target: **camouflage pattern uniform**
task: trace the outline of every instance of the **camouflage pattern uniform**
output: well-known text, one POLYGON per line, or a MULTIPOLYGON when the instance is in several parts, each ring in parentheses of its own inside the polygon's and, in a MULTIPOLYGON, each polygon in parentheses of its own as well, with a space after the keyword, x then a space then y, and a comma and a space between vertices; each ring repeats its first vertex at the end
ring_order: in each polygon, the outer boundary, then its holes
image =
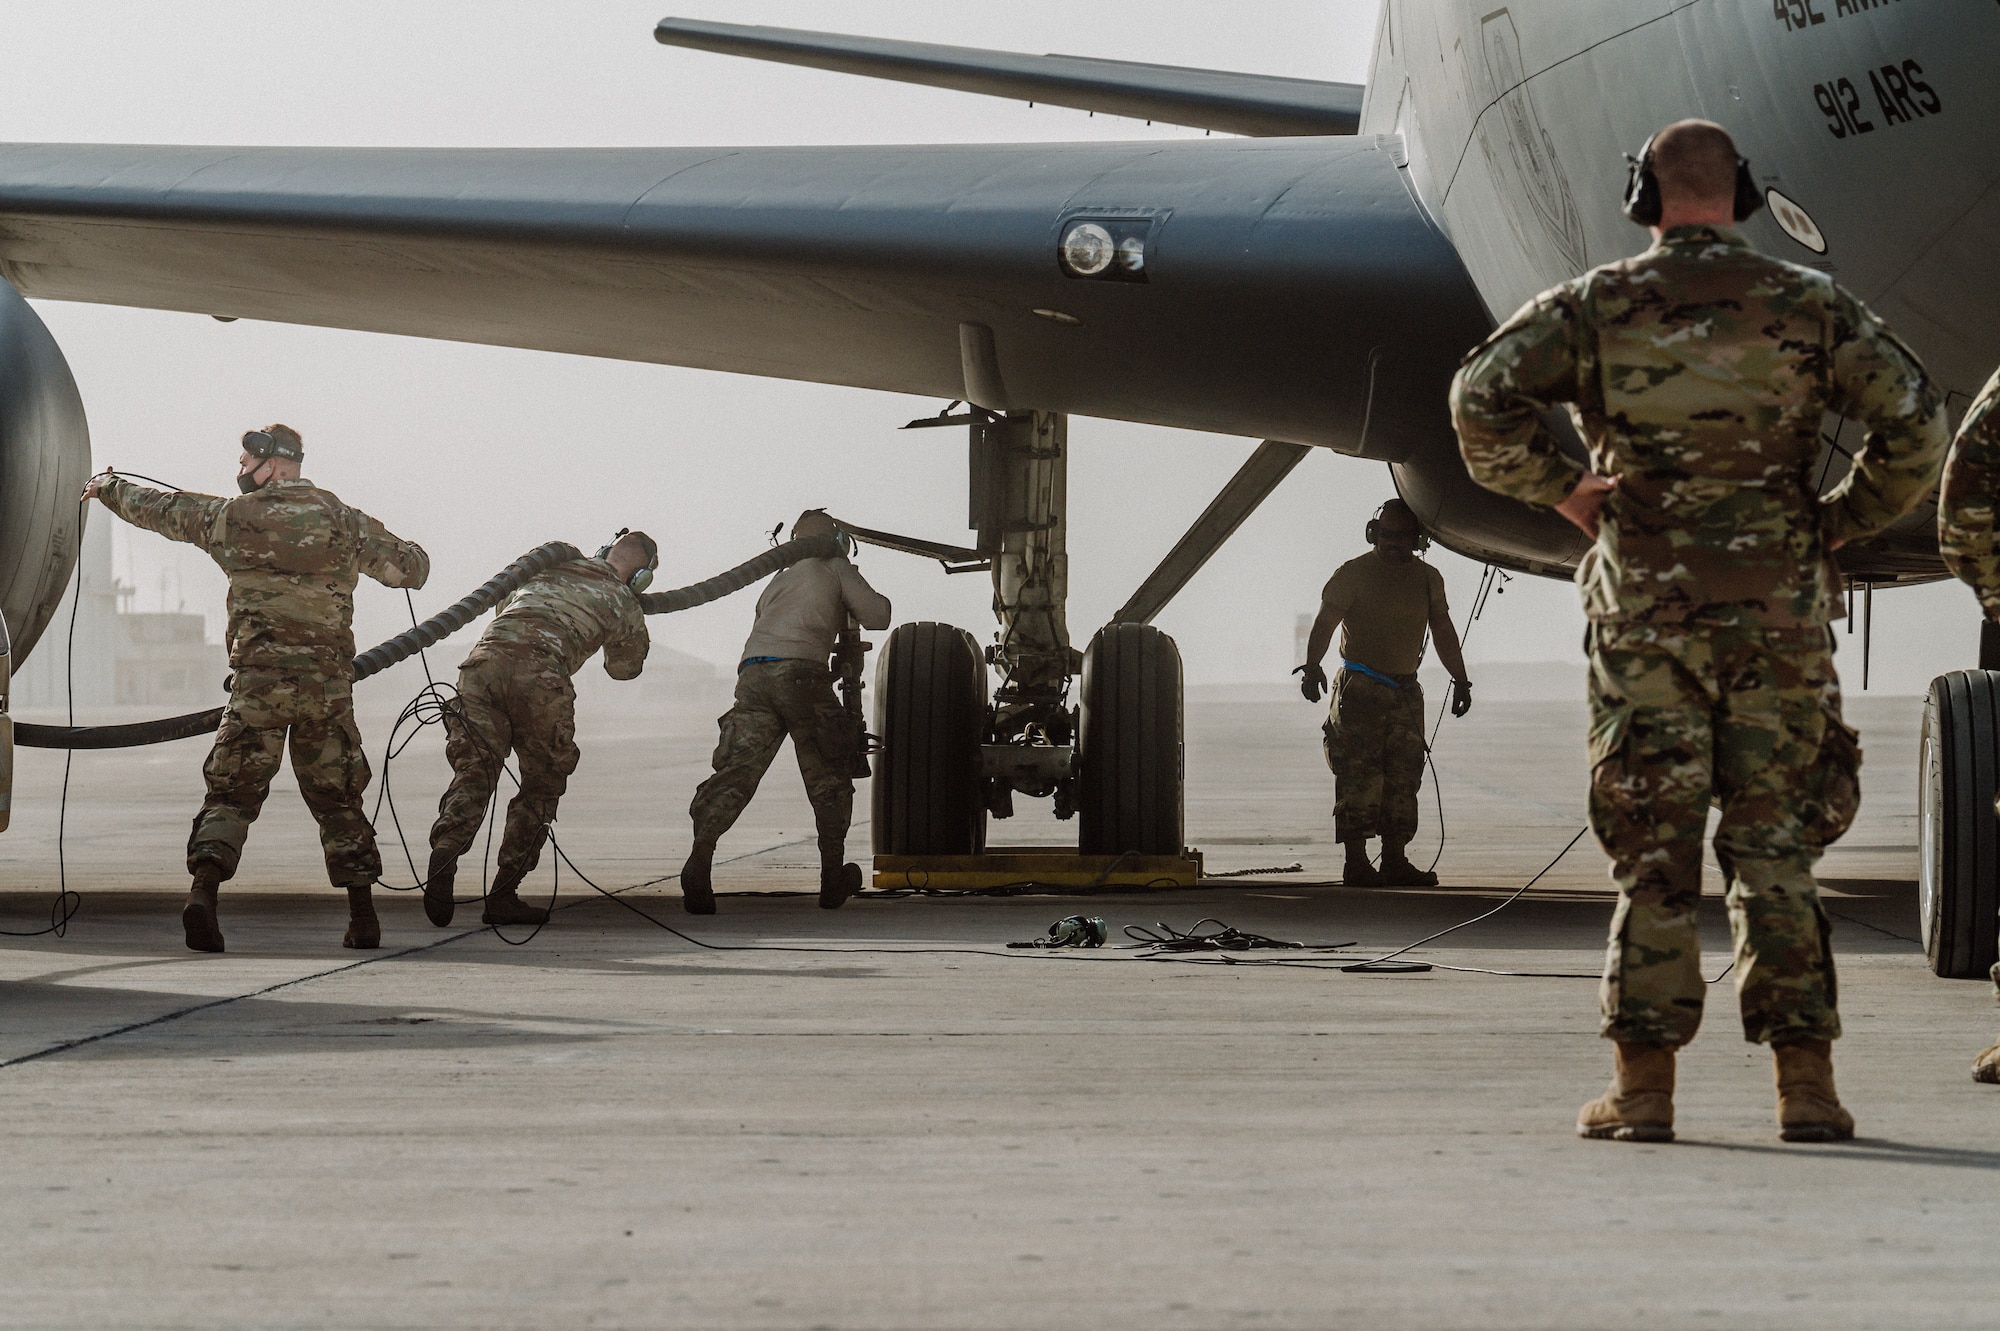
POLYGON ((237 870, 250 825, 258 816, 289 738, 292 764, 303 798, 318 823, 329 879, 336 888, 366 888, 382 870, 373 830, 362 804, 371 773, 353 717, 353 591, 361 574, 394 588, 422 588, 430 563, 421 547, 390 534, 382 524, 304 479, 272 481, 252 494, 223 498, 184 492, 167 494, 114 477, 99 494, 107 509, 130 523, 203 548, 230 577, 227 632, 234 685, 212 750, 203 768, 208 792, 188 838, 187 868, 210 863, 226 882, 237 870))
POLYGON ((604 558, 591 558, 564 563, 529 580, 508 599, 459 669, 457 706, 446 713, 447 755, 454 772, 430 835, 431 847, 456 859, 469 849, 480 827, 510 749, 518 760, 520 787, 508 806, 498 864, 498 881, 518 881, 535 867, 569 777, 578 764, 572 676, 601 646, 607 675, 625 681, 640 675, 651 643, 638 597, 604 558))
POLYGON ((1964 417, 1945 466, 1939 511, 1939 543, 1943 558, 1954 574, 1974 590, 1987 617, 2000 621, 2000 522, 1996 522, 1996 506, 2000 506, 2000 371, 1988 381, 1964 417))
POLYGON ((739 670, 732 708, 719 720, 720 738, 712 760, 714 773, 699 786, 690 808, 695 841, 712 845, 721 839, 748 804, 783 741, 789 734, 814 813, 820 847, 829 854, 842 851, 852 816, 854 770, 859 733, 834 692, 831 671, 825 662, 784 659, 746 663, 739 670))
POLYGON ((1329 718, 1323 727, 1323 748, 1327 763, 1335 778, 1335 838, 1345 844, 1378 836, 1386 843, 1402 847, 1414 838, 1419 820, 1418 800, 1427 750, 1424 735, 1424 697, 1416 675, 1397 676, 1395 689, 1365 674, 1343 668, 1335 674, 1329 718))
POLYGON ((1335 777, 1336 838, 1347 845, 1379 836, 1387 848, 1407 845, 1417 832, 1419 792, 1428 748, 1424 735, 1424 700, 1417 674, 1433 614, 1447 611, 1442 573, 1413 554, 1384 553, 1379 547, 1341 564, 1321 592, 1322 615, 1339 615, 1341 670, 1335 675, 1323 743, 1326 760, 1335 777))
POLYGON ((1464 461, 1482 485, 1528 502, 1552 505, 1566 498, 1584 471, 1540 424, 1536 408, 1567 403, 1589 448, 1591 469, 1617 482, 1602 509, 1600 537, 1577 573, 1591 627, 1591 821, 1620 886, 1602 991, 1604 1035, 1622 1042, 1681 1045, 1696 1033, 1704 998, 1696 933, 1702 837, 1712 794, 1723 807, 1714 847, 1725 872, 1745 1038, 1777 1044, 1839 1035, 1833 960, 1812 867, 1858 806, 1859 746, 1841 719, 1829 623, 1840 614, 1839 581, 1827 544, 1870 536, 1927 496, 1946 441, 1939 399, 1915 357, 1862 305, 1824 274, 1757 255, 1733 229, 1683 225, 1638 257, 1604 266, 1535 298, 1466 359, 1451 394, 1464 461), (1857 419, 1868 431, 1851 475, 1822 500, 1817 493, 1823 412, 1857 419))
MULTIPOLYGON (((1996 505, 2000 505, 2000 374, 1998 370, 1987 382, 1964 417, 1945 466, 1939 509, 1939 542, 1942 555, 1954 574, 1974 590, 1987 617, 2000 622, 2000 523, 1996 523, 1996 505)), ((1982 1053, 1978 1062, 1980 1081, 2000 1082, 2000 1042, 1982 1053)), ((1996 998, 2000 1001, 2000 963, 1991 969, 1996 998)))

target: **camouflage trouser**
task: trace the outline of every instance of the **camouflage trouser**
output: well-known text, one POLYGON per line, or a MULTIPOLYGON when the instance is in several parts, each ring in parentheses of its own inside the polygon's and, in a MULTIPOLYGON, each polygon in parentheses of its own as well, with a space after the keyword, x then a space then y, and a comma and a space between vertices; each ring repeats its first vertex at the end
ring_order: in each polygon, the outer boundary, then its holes
POLYGON ((372 885, 382 870, 374 832, 362 804, 371 773, 353 716, 351 679, 322 671, 251 668, 238 669, 216 739, 203 769, 208 791, 188 839, 187 864, 191 873, 204 861, 219 868, 225 881, 236 874, 251 822, 255 821, 281 763, 289 735, 292 767, 303 798, 318 824, 329 881, 338 888, 372 885))
POLYGON ((739 671, 733 707, 719 720, 720 738, 712 760, 715 773, 700 785, 690 806, 695 840, 715 843, 730 828, 754 794, 786 735, 790 735, 815 817, 820 848, 830 853, 842 851, 851 819, 856 736, 852 720, 835 696, 828 666, 803 659, 747 665, 739 671))
POLYGON ((1602 991, 1602 1034, 1617 1040, 1680 1045, 1695 1036, 1705 995, 1696 929, 1703 836, 1712 796, 1722 811, 1713 846, 1726 878, 1737 990, 1746 1039, 1759 1043, 1840 1036, 1829 927, 1811 870, 1824 846, 1844 832, 1858 805, 1859 748, 1840 716, 1840 697, 1826 628, 1780 630, 1749 627, 1601 625, 1591 631, 1590 819, 1622 895, 1613 917, 1602 991))
POLYGON ((518 761, 519 789, 509 802, 497 869, 502 876, 524 876, 535 867, 569 777, 581 759, 575 742, 574 685, 559 661, 532 650, 512 652, 477 650, 462 666, 457 683, 458 705, 446 714, 447 756, 455 775, 439 803, 439 815, 429 835, 431 848, 459 856, 469 849, 483 821, 510 750, 518 761))
POLYGON ((1323 728, 1325 757, 1335 777, 1335 827, 1337 840, 1345 842, 1379 836, 1387 843, 1405 845, 1414 837, 1418 823, 1418 798, 1426 753, 1423 731, 1423 694, 1414 677, 1404 678, 1397 689, 1366 676, 1344 669, 1336 675, 1329 717, 1323 728))

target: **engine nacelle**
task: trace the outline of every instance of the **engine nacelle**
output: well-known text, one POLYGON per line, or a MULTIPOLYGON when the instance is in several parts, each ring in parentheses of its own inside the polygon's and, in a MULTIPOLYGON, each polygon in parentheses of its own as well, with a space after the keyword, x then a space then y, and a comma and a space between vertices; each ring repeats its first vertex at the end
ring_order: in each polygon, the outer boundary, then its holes
POLYGON ((91 472, 91 453, 84 407, 68 364, 45 324, 13 287, 0 280, 0 610, 5 616, 15 667, 30 652, 56 614, 78 558, 82 521, 78 496, 91 472))

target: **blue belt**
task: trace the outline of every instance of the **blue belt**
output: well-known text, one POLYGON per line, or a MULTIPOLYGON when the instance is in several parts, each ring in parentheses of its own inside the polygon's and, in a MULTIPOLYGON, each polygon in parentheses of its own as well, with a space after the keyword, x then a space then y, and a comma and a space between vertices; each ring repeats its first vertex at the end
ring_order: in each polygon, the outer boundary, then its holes
POLYGON ((1368 677, 1394 690, 1399 690, 1404 686, 1394 678, 1362 664, 1343 658, 1341 664, 1343 669, 1368 677))
POLYGON ((753 665, 781 662, 787 658, 772 656, 758 656, 745 659, 739 663, 738 671, 740 674, 743 669, 753 665))

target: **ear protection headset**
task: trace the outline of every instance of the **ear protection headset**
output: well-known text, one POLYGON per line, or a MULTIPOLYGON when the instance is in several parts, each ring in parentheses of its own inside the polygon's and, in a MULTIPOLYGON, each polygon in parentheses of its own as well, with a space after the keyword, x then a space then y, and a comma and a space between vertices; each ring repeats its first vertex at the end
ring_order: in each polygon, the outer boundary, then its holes
POLYGON ((601 560, 607 559, 614 545, 621 539, 629 535, 635 535, 644 542, 648 556, 648 563, 633 573, 626 583, 635 594, 643 592, 649 587, 660 564, 660 558, 657 543, 643 533, 632 533, 629 528, 621 528, 612 539, 597 550, 594 557, 601 560))
MULTIPOLYGON (((1364 529, 1365 540, 1372 546, 1378 542, 1380 531, 1380 523, 1388 503, 1397 501, 1385 501, 1368 521, 1364 529)), ((1432 543, 1419 522, 1414 547, 1416 553, 1425 553, 1432 543)), ((1412 522, 1415 523, 1414 513, 1411 513, 1412 522)))
MULTIPOLYGON (((1659 183, 1652 166, 1652 151, 1654 136, 1649 136, 1637 159, 1628 154, 1628 181, 1623 202, 1623 213, 1634 223, 1648 227, 1658 224, 1663 214, 1663 205, 1659 183)), ((1746 158, 1738 155, 1733 204, 1733 219, 1740 224, 1764 206, 1764 199, 1756 185, 1746 158)))
MULTIPOLYGON (((852 535, 835 521, 834 537, 851 559, 859 545, 852 535)), ((809 513, 824 516, 830 516, 825 508, 808 510, 809 513)), ((793 535, 796 540, 796 522, 793 527, 793 535)))
POLYGON ((260 460, 267 460, 275 457, 298 461, 302 460, 302 447, 289 439, 264 430, 254 430, 243 434, 241 443, 243 451, 260 460))
MULTIPOLYGON (((261 463, 276 458, 302 462, 302 444, 293 442, 290 437, 278 435, 269 430, 252 430, 242 436, 241 445, 243 450, 261 463)), ((246 494, 253 493, 262 488, 262 484, 253 479, 256 467, 252 472, 238 477, 239 490, 246 494)))

